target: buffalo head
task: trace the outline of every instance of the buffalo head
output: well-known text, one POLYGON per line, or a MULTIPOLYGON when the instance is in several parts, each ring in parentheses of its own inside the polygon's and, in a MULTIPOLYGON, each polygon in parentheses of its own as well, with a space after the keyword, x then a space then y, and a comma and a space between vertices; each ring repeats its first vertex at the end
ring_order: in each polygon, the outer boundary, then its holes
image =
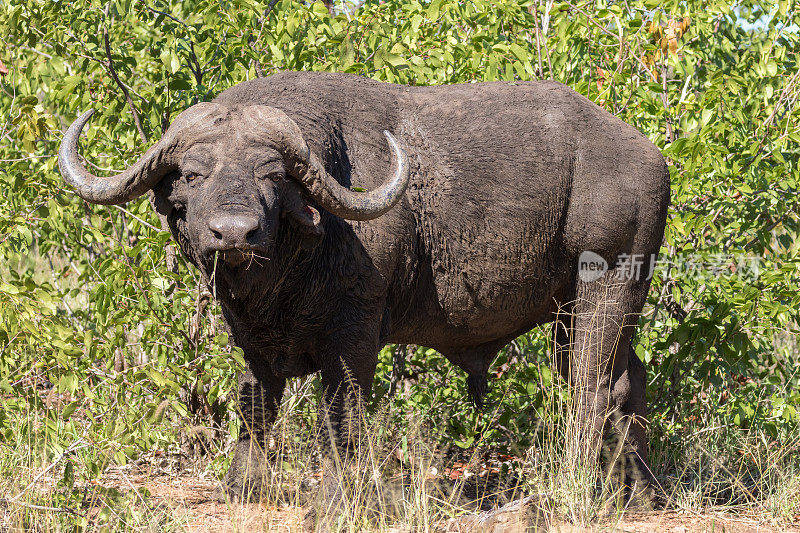
POLYGON ((84 112, 67 130, 59 150, 59 167, 64 178, 87 201, 100 204, 121 204, 153 190, 156 208, 169 219, 173 233, 189 257, 208 273, 218 261, 227 269, 247 268, 260 260, 269 261, 274 254, 279 225, 287 220, 299 238, 299 247, 312 248, 324 234, 319 212, 307 199, 312 200, 334 215, 350 220, 368 220, 382 215, 398 201, 406 187, 409 177, 406 155, 389 132, 384 132, 395 159, 395 174, 380 187, 368 193, 356 193, 340 185, 326 170, 319 158, 310 151, 297 124, 279 109, 261 105, 232 108, 213 103, 202 103, 189 108, 178 116, 158 143, 151 147, 138 162, 118 175, 106 178, 94 176, 82 165, 77 152, 78 137, 93 111, 84 112))

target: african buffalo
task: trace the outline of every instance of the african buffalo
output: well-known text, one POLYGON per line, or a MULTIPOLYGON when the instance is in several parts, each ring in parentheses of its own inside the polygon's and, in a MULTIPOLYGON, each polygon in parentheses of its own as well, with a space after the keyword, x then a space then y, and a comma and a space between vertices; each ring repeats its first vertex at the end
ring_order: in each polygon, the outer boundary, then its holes
POLYGON ((320 371, 324 390, 321 417, 339 447, 351 445, 349 407, 369 393, 380 350, 387 343, 411 343, 434 348, 467 373, 470 392, 479 401, 493 357, 511 340, 538 325, 554 321, 562 374, 576 385, 578 408, 588 422, 585 436, 597 449, 609 415, 628 436, 629 457, 646 472, 645 369, 631 348, 630 339, 648 291, 652 266, 647 259, 637 276, 622 275, 620 257, 652 257, 660 250, 669 199, 669 175, 661 152, 639 132, 564 85, 554 82, 501 82, 422 87, 393 85, 346 74, 287 72, 239 84, 181 113, 163 136, 138 162, 118 175, 104 179, 88 173, 77 155, 78 139, 92 112, 83 113, 67 130, 58 155, 61 173, 86 201, 119 205, 152 190, 156 209, 165 217, 180 248, 213 288, 236 345, 242 348, 249 368, 240 379, 240 410, 244 427, 225 484, 229 495, 258 490, 263 456, 253 444, 263 446, 288 378, 320 371), (589 277, 579 275, 579 257, 586 253, 609 266, 589 277))

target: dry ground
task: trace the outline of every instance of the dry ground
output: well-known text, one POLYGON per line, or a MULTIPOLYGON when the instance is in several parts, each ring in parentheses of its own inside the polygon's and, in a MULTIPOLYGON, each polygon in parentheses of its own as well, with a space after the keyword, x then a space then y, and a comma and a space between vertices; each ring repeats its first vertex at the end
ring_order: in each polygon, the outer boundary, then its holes
MULTIPOLYGON (((300 531, 304 509, 296 507, 278 507, 260 504, 220 503, 212 498, 216 482, 184 474, 180 476, 125 476, 124 484, 113 476, 107 481, 121 490, 147 490, 151 504, 167 506, 177 521, 190 533, 249 531, 287 532, 300 531)), ((626 512, 622 517, 609 517, 587 527, 580 527, 566 523, 553 524, 546 530, 567 532, 586 531, 662 532, 680 533, 693 532, 800 532, 800 520, 791 523, 777 523, 761 517, 755 512, 708 511, 701 513, 675 510, 645 513, 626 512)), ((488 524, 475 515, 463 517, 433 527, 442 532, 463 532, 472 531, 513 532, 527 530, 517 524, 516 513, 510 513, 488 524)), ((399 526, 397 532, 409 531, 399 526)))

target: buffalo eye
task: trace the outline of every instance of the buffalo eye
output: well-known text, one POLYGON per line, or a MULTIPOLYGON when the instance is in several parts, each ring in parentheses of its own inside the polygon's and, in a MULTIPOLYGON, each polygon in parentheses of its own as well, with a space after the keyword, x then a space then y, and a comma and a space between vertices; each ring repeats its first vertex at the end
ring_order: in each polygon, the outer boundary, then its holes
POLYGON ((256 176, 257 176, 262 180, 270 180, 273 182, 278 183, 284 180, 286 174, 281 170, 271 170, 273 171, 261 172, 256 172, 256 176))
POLYGON ((191 183, 201 177, 198 173, 191 172, 188 172, 184 175, 186 182, 191 183))
POLYGON ((262 164, 255 165, 253 172, 254 177, 258 180, 269 180, 273 182, 278 183, 285 179, 285 171, 281 160, 274 160, 272 161, 268 161, 262 164))

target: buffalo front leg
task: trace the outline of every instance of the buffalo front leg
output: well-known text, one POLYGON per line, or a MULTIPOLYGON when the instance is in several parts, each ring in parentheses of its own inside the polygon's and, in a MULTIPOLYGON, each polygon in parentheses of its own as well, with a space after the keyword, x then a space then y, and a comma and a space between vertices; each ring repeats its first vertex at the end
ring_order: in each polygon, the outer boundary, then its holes
POLYGON ((321 373, 323 391, 318 418, 318 434, 323 460, 322 482, 316 501, 306 517, 306 528, 317 526, 326 529, 335 521, 345 507, 349 497, 351 502, 364 497, 365 473, 369 471, 364 465, 366 429, 364 422, 365 406, 371 389, 378 353, 376 346, 368 350, 354 352, 359 355, 345 359, 340 356, 333 356, 325 360, 321 373))
POLYGON ((631 337, 646 297, 649 282, 625 279, 612 270, 596 281, 579 281, 574 306, 572 345, 569 374, 574 387, 578 414, 577 449, 587 460, 587 467, 597 463, 603 442, 604 430, 614 426, 618 437, 616 445, 609 447, 604 455, 610 467, 620 463, 626 476, 625 483, 630 495, 651 497, 652 474, 647 464, 647 441, 645 431, 645 369, 631 348, 631 337))
POLYGON ((239 375, 239 397, 237 413, 241 422, 241 427, 233 458, 223 484, 218 489, 216 495, 219 500, 245 501, 261 499, 265 493, 268 471, 266 454, 270 429, 276 417, 285 386, 285 379, 275 376, 266 364, 258 364, 248 361, 247 370, 239 375))

